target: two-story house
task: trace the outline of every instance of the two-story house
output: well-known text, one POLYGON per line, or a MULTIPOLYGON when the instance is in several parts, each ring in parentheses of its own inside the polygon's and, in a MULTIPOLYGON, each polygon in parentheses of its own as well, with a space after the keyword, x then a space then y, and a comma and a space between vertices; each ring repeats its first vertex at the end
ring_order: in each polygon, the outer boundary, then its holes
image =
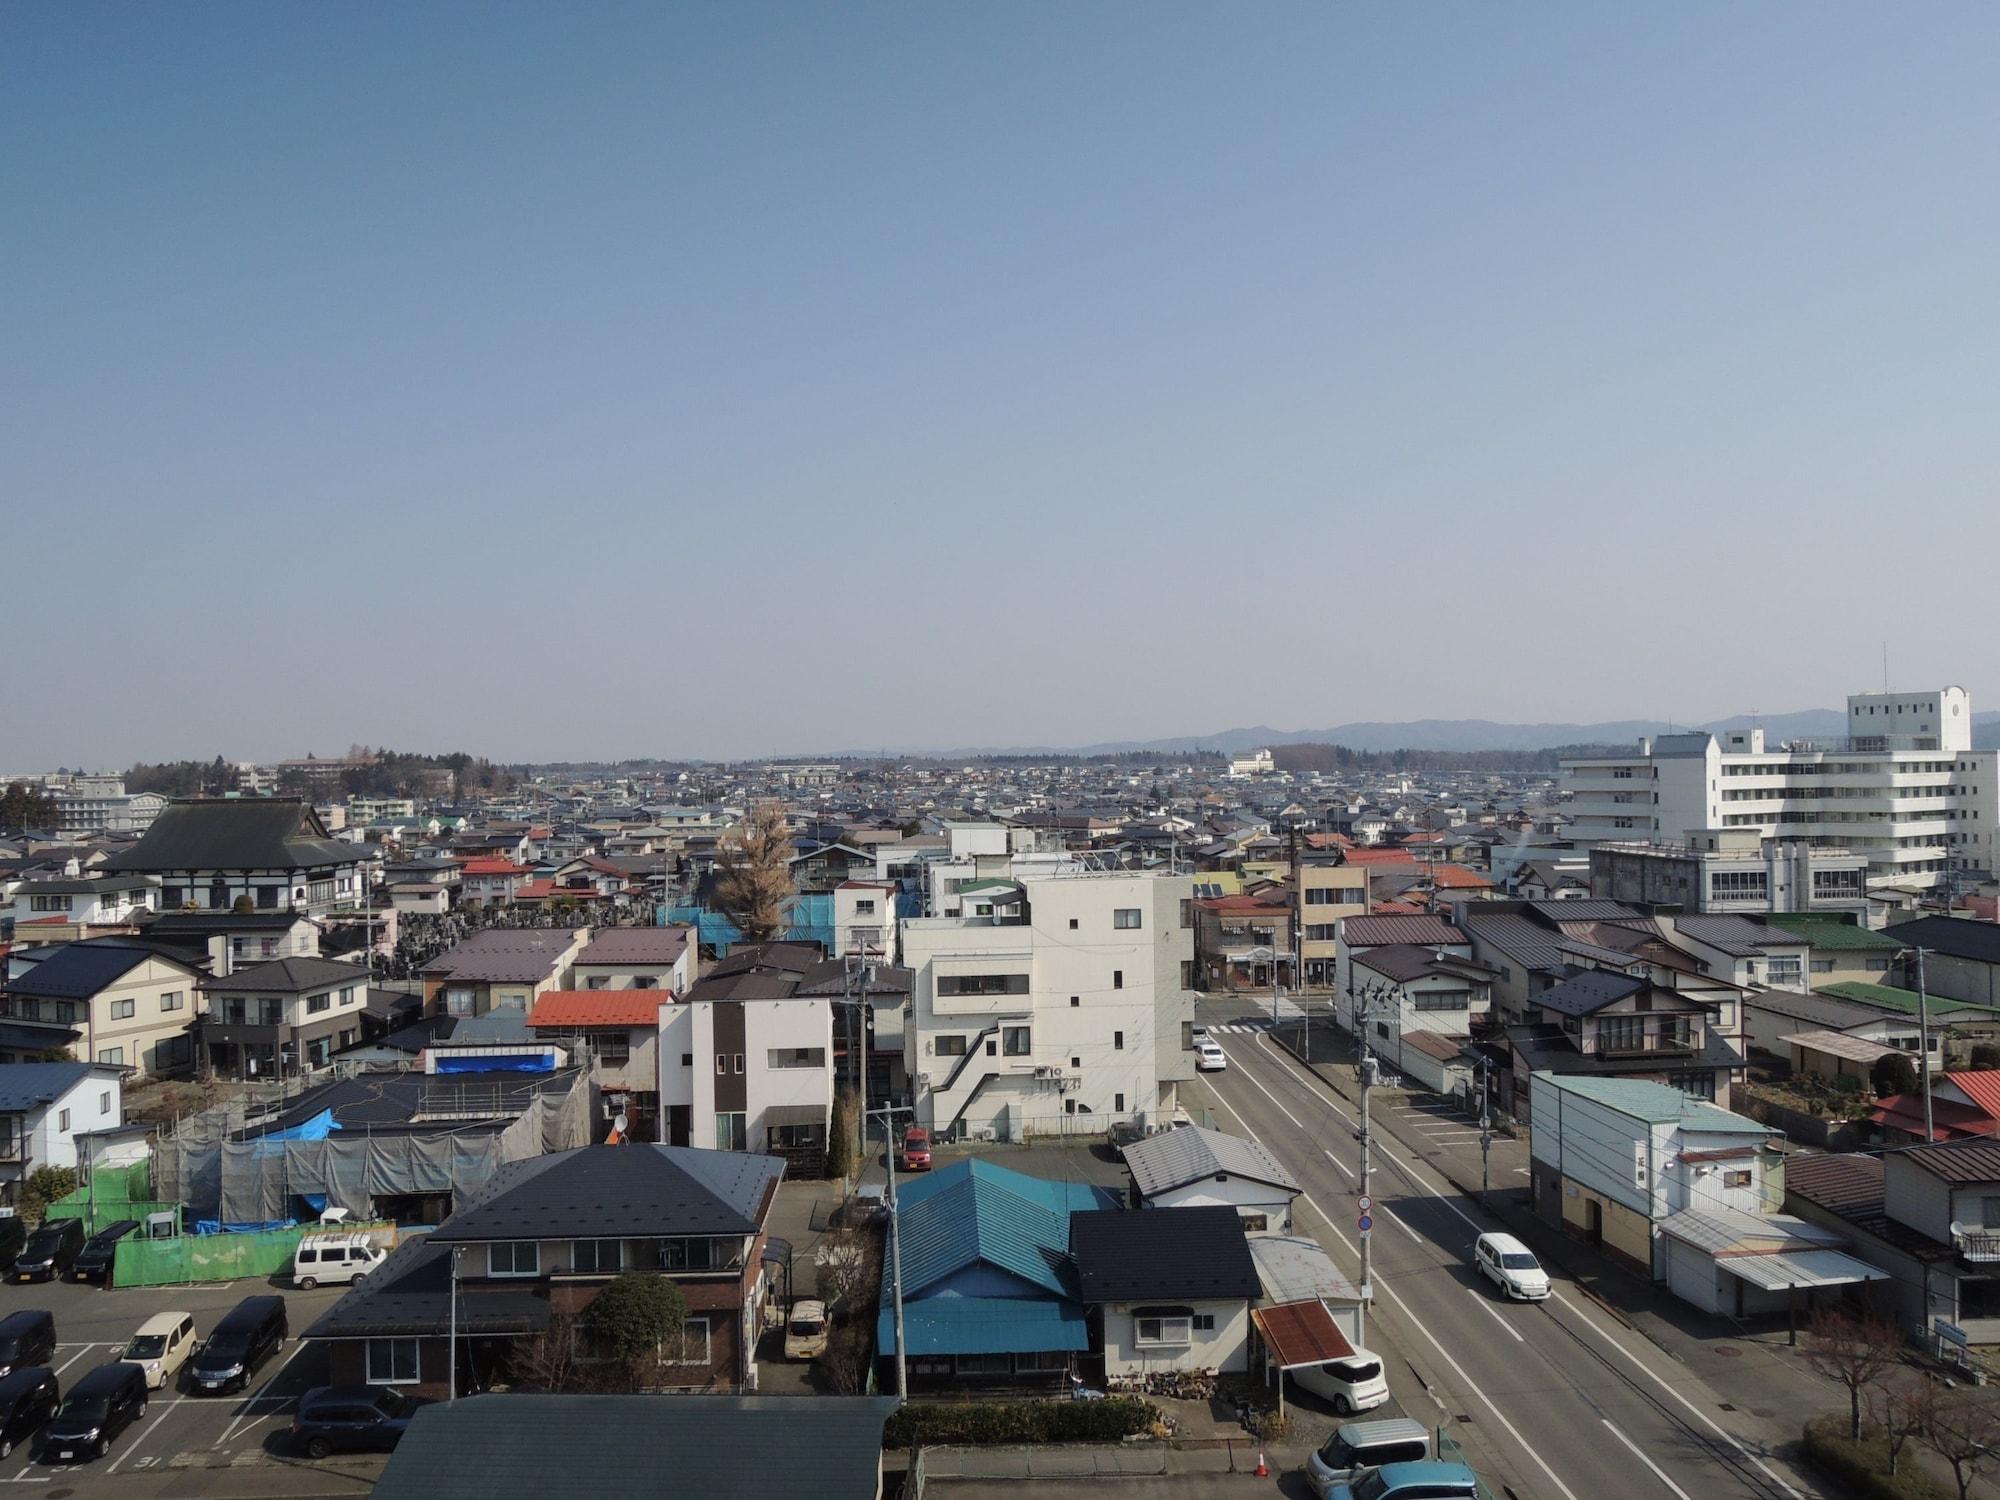
POLYGON ((63 1051, 82 1060, 124 1068, 133 1078, 183 1072, 193 1063, 192 1025, 201 975, 191 962, 157 943, 135 937, 108 937, 67 944, 6 981, 0 1007, 0 1061, 28 1061, 47 1051, 63 1051))
POLYGON ((832 893, 835 941, 833 957, 854 957, 864 962, 891 964, 897 959, 897 886, 891 881, 849 879, 842 882, 832 893))
POLYGON ((443 1397, 450 1386, 450 1347, 456 1330, 459 1391, 474 1389, 511 1377, 532 1342, 561 1318, 580 1316, 609 1279, 626 1271, 659 1273, 675 1280, 688 1310, 686 1321, 645 1383, 660 1389, 739 1390, 754 1384, 756 1340, 770 1283, 765 1263, 767 1222, 785 1166, 775 1157, 650 1144, 596 1145, 513 1161, 496 1170, 487 1189, 424 1237, 406 1241, 386 1262, 318 1319, 304 1336, 327 1342, 335 1384, 393 1384, 412 1396, 443 1397))
POLYGON ((1419 945, 1391 944, 1361 950, 1349 964, 1350 987, 1335 1000, 1343 1025, 1365 1037, 1372 1052, 1400 1073, 1412 1070, 1405 1039, 1423 1032, 1464 1041, 1490 1022, 1493 969, 1468 958, 1419 945))
POLYGON ((1289 893, 1277 886, 1267 886, 1257 890, 1194 900, 1195 939, 1194 948, 1201 985, 1210 992, 1241 988, 1266 991, 1274 984, 1293 985, 1293 915, 1289 893))
POLYGON ((157 914, 143 925, 142 934, 156 942, 206 953, 208 973, 220 975, 277 959, 320 956, 321 927, 317 921, 293 910, 242 913, 232 911, 182 910, 157 914))
POLYGON ((170 802, 135 846, 111 857, 102 867, 110 875, 149 875, 160 881, 160 909, 232 910, 240 900, 256 911, 298 910, 314 917, 359 903, 379 854, 370 846, 335 839, 307 802, 293 799, 240 798, 170 802))
POLYGON ((0 1190, 11 1205, 26 1178, 41 1167, 77 1167, 76 1136, 117 1129, 122 1123, 122 1067, 83 1062, 24 1062, 0 1064, 0 1190))
POLYGON ((368 990, 368 973, 362 966, 314 957, 297 957, 258 964, 202 981, 206 1004, 197 1024, 199 1063, 202 1075, 238 1079, 289 1077, 329 1066, 333 1054, 360 1042, 368 990))
POLYGON ((143 875, 24 881, 13 894, 12 923, 17 940, 43 943, 75 940, 110 929, 127 930, 156 909, 158 890, 153 881, 143 875))
POLYGON ((470 908, 512 905, 518 887, 530 879, 534 872, 504 855, 470 855, 461 859, 459 905, 470 908))
POLYGON ((538 995, 558 987, 583 948, 591 930, 580 928, 490 928, 477 932, 422 969, 427 1013, 460 1017, 482 1015, 491 1009, 509 1007, 527 1012, 538 995))
POLYGON ((603 1124, 601 1134, 615 1130, 619 1140, 656 1141, 661 1139, 659 1039, 664 990, 637 988, 544 991, 534 1002, 525 1023, 538 1038, 561 1042, 586 1051, 597 1067, 597 1080, 603 1124))
POLYGON ((1502 1079, 1502 1103, 1523 1121, 1533 1118, 1532 1081, 1546 1074, 1570 1077, 1612 1077, 1666 1083, 1685 1093, 1727 1106, 1731 1085, 1745 1066, 1745 1059, 1716 1026, 1717 1002, 1668 988, 1640 976, 1605 970, 1589 970, 1533 995, 1529 1021, 1505 1027, 1512 1068, 1502 1079))
POLYGON ((580 990, 657 990, 678 996, 687 992, 698 974, 698 948, 692 927, 680 925, 627 928, 615 927, 595 929, 572 963, 568 986, 580 990))

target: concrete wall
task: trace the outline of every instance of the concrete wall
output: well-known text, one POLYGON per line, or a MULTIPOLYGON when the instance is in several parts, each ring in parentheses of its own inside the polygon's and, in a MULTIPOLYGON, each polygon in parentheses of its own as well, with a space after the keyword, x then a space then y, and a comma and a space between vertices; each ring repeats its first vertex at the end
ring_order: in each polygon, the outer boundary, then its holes
POLYGON ((1204 1300, 1176 1303, 1213 1319, 1213 1330, 1192 1330, 1189 1345, 1139 1345, 1133 1308, 1162 1305, 1156 1302, 1106 1304, 1101 1308, 1103 1348, 1107 1376, 1138 1375, 1157 1370, 1182 1369, 1248 1370, 1249 1303, 1243 1301, 1204 1300))

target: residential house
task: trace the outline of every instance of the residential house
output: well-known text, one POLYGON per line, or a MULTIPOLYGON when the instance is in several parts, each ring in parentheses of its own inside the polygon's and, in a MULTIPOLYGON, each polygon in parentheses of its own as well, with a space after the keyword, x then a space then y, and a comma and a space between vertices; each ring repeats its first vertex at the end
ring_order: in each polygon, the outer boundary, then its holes
POLYGON ((1240 1216, 1227 1206, 1169 1208, 1154 1213, 1117 1209, 1073 1213, 1070 1217, 1070 1252, 1078 1274, 1079 1298, 1089 1311, 1107 1378, 1141 1376, 1155 1371, 1188 1369, 1239 1372, 1249 1369, 1249 1312, 1262 1290, 1240 1216))
POLYGON ((698 945, 693 941, 694 929, 686 925, 596 928, 571 966, 569 986, 582 990, 658 990, 674 995, 686 994, 698 972, 698 945))
POLYGON ((1360 950, 1349 967, 1350 989, 1335 998, 1336 1013, 1350 1032, 1365 1035, 1370 1050, 1399 1072, 1434 1071, 1425 1060, 1438 1061, 1437 1054, 1420 1046, 1412 1053, 1405 1041, 1419 1035, 1452 1039, 1454 1045, 1442 1055, 1453 1057, 1475 1032, 1489 1028, 1494 970, 1474 960, 1414 944, 1390 944, 1360 950))
MULTIPOLYGON (((1046 1391, 1061 1388, 1093 1346, 1070 1245, 1073 1214, 1116 1207, 1112 1194, 1088 1184, 1037 1179, 977 1157, 957 1161, 900 1184, 897 1204, 906 1364, 912 1389, 971 1383, 1005 1385, 1046 1391)), ((875 1349, 887 1368, 896 1350, 896 1321, 889 1278, 884 1278, 875 1349)))
POLYGON ((125 1068, 131 1078, 183 1073, 193 1063, 192 1024, 200 975, 190 958, 176 956, 177 951, 137 937, 106 937, 64 945, 26 971, 10 976, 0 997, 0 1061, 27 1061, 48 1050, 66 1051, 84 1060, 125 1068))
POLYGON ((1774 912, 1769 923, 1805 940, 1809 946, 1810 985, 1815 991, 1834 983, 1882 983, 1888 980, 1902 945, 1893 938, 1866 926, 1857 918, 1842 914, 1774 912))
POLYGON ((865 962, 895 963, 898 955, 897 887, 892 881, 848 879, 833 890, 835 944, 832 956, 845 958, 851 956, 865 962))
POLYGON ((591 929, 579 928, 491 928, 479 931, 426 966, 422 972, 427 1012, 463 1017, 481 1015, 494 1008, 509 1007, 526 1012, 541 993, 561 987, 562 980, 585 945, 591 929))
POLYGON ((1746 1063, 1716 1025, 1716 1004, 1629 974, 1591 969, 1534 996, 1531 1020, 1504 1028, 1511 1055, 1511 1073, 1502 1078, 1502 1104, 1523 1121, 1531 1117, 1530 1081, 1544 1074, 1628 1079, 1666 1083, 1685 1093, 1727 1105, 1731 1085, 1746 1063))
POLYGON ((459 906, 474 908, 512 905, 517 888, 530 879, 532 870, 504 854, 473 854, 460 858, 460 879, 459 906))
POLYGON ((181 910, 159 914, 145 923, 142 934, 156 942, 207 953, 207 972, 219 976, 257 964, 293 957, 316 957, 320 955, 321 927, 314 919, 292 910, 244 913, 230 911, 181 910))
POLYGON ((1931 996, 2000 1007, 2000 923, 1945 916, 1929 916, 1887 927, 1882 934, 1900 945, 1905 955, 1899 967, 1904 985, 1915 985, 1915 951, 1923 949, 1925 988, 1931 996))
POLYGON ((1228 1206, 1242 1218, 1247 1233, 1290 1231, 1293 1226, 1293 1204, 1303 1190, 1288 1170, 1258 1141, 1192 1125, 1163 1131, 1124 1146, 1121 1153, 1132 1178, 1132 1201, 1141 1208, 1228 1206))
POLYGON ((147 876, 137 875, 74 879, 25 880, 13 894, 11 920, 16 940, 41 943, 71 941, 110 929, 129 931, 138 920, 156 910, 158 887, 147 876))
POLYGON ((544 991, 535 1001, 525 1023, 536 1036, 584 1047, 598 1066, 597 1080, 604 1119, 623 1140, 656 1141, 661 1139, 659 1035, 665 992, 649 988, 544 991))
POLYGON ((626 1500, 674 1500, 687 1495, 709 1500, 881 1500, 885 1421, 900 1403, 894 1397, 682 1395, 669 1402, 651 1396, 506 1394, 473 1396, 421 1406, 373 1488, 374 1500, 536 1500, 575 1491, 580 1475, 589 1475, 589 1489, 626 1500))
POLYGON ((1370 915, 1345 917, 1339 924, 1335 976, 1335 1007, 1351 1030, 1355 998, 1377 976, 1352 973, 1353 962, 1373 949, 1392 946, 1418 946, 1440 957, 1471 961, 1474 955, 1469 936, 1445 915, 1370 915))
POLYGON ((106 873, 148 875, 160 880, 160 909, 231 910, 242 900, 254 911, 296 910, 315 917, 361 901, 376 854, 367 846, 334 839, 309 805, 296 799, 243 799, 174 801, 163 809, 137 844, 105 861, 106 873))
POLYGON ((41 1167, 74 1168, 79 1162, 76 1138, 117 1129, 123 1124, 122 1103, 123 1068, 87 1062, 20 1062, 0 1064, 0 1189, 9 1205, 17 1202, 21 1183, 41 1167))
POLYGON ((1330 858, 1318 858, 1306 853, 1295 863, 1295 885, 1299 907, 1299 978, 1308 990, 1332 988, 1337 981, 1337 943, 1340 920, 1368 912, 1368 870, 1339 861, 1337 850, 1330 858))
POLYGON ((1240 894, 1196 899, 1194 903, 1195 937, 1194 948, 1200 983, 1207 991, 1268 990, 1274 985, 1294 985, 1291 898, 1282 887, 1266 886, 1240 894))
POLYGON ((1010 1140, 1073 1128, 1102 1131, 1117 1123, 1170 1118, 1180 1082, 1193 1077, 1193 904, 1189 877, 1075 870, 1067 874, 1028 877, 980 897, 971 915, 910 919, 903 924, 903 953, 914 980, 904 1044, 918 1122, 943 1137, 977 1133, 1010 1140))
POLYGON ((1809 990, 1810 940, 1784 929, 1737 914, 1704 915, 1682 914, 1656 918, 1671 940, 1694 957, 1704 974, 1713 974, 1740 987, 1761 985, 1776 989, 1809 990))
POLYGON ((521 1346, 562 1318, 580 1315, 609 1279, 629 1269, 663 1273, 674 1279, 688 1308, 687 1319, 646 1383, 666 1388, 708 1390, 755 1387, 755 1343, 772 1282, 766 1268, 767 1224, 784 1164, 773 1157, 640 1143, 589 1146, 511 1161, 494 1172, 489 1187, 422 1238, 410 1241, 309 1328, 305 1337, 327 1341, 334 1384, 390 1384, 416 1396, 442 1397, 450 1384, 448 1352, 455 1327, 459 1351, 458 1389, 469 1391, 507 1377, 522 1354, 521 1346))
POLYGON ((284 1078, 329 1067, 333 1054, 360 1042, 369 975, 363 966, 313 957, 275 959, 200 982, 206 1002, 196 1030, 199 1069, 203 1076, 236 1079, 284 1078))

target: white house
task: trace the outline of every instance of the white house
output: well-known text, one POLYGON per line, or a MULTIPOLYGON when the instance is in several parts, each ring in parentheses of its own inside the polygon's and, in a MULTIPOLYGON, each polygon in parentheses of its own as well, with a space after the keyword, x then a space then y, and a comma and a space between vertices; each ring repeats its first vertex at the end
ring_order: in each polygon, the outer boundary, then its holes
POLYGON ((727 989, 710 999, 698 983, 685 1000, 664 1002, 659 1011, 658 1094, 669 1143, 783 1156, 810 1171, 824 1158, 834 1092, 834 1002, 822 997, 729 998, 727 989))
POLYGON ((116 1066, 82 1062, 0 1063, 0 1180, 10 1201, 22 1181, 41 1167, 76 1167, 78 1160, 75 1137, 122 1126, 122 1080, 125 1070, 116 1066))
POLYGON ((12 919, 17 937, 24 942, 52 942, 85 936, 90 928, 123 926, 158 909, 158 886, 145 875, 71 879, 30 880, 22 883, 12 897, 12 919))
POLYGON ((844 881, 832 892, 835 942, 833 952, 836 957, 856 956, 867 962, 895 963, 897 955, 897 886, 891 881, 866 881, 852 879, 844 881))
POLYGON ((1148 1212, 1115 1209, 1073 1213, 1070 1218, 1070 1248, 1077 1272, 1081 1300, 1097 1314, 1107 1378, 1174 1369, 1244 1371, 1249 1368, 1249 1309, 1262 1290, 1241 1219, 1225 1207, 1211 1206, 1148 1212))
POLYGON ((1290 1173, 1258 1142, 1202 1127, 1180 1126, 1127 1145, 1122 1151, 1140 1204, 1147 1209, 1226 1205, 1239 1215, 1247 1232, 1288 1231, 1293 1227, 1293 1203, 1302 1190, 1290 1173))

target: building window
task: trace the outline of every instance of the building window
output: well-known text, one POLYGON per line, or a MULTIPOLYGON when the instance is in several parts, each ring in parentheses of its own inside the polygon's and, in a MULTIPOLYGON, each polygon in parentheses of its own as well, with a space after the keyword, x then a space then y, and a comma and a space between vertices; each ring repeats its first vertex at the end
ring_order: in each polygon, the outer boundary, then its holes
POLYGON ((965 1055, 967 1044, 967 1038, 961 1034, 952 1034, 935 1037, 935 1053, 939 1056, 957 1057, 965 1055))
POLYGON ((956 1373, 960 1375, 1005 1375, 1010 1373, 1010 1357, 1007 1353, 995 1354, 961 1354, 954 1357, 956 1373))
POLYGON ((1191 1316, 1147 1316, 1135 1318, 1135 1344, 1142 1347, 1164 1345, 1185 1345, 1191 1342, 1191 1316))
POLYGON ((1025 973, 957 975, 940 975, 937 980, 937 993, 941 996, 1023 995, 1029 993, 1029 976, 1025 973))
POLYGON ((64 1109, 59 1111, 58 1124, 59 1132, 66 1133, 70 1130, 71 1116, 70 1110, 64 1109))
POLYGON ((1015 1359, 1015 1372, 1022 1374, 1053 1374, 1067 1372, 1070 1355, 1062 1351, 1041 1351, 1016 1354, 1015 1359))
POLYGON ((1745 1169, 1728 1171, 1724 1175, 1724 1184, 1725 1188, 1746 1189, 1752 1186, 1753 1176, 1752 1171, 1745 1169))
POLYGON ((1029 1056, 1031 1051, 1031 1039, 1030 1028, 1025 1026, 1010 1026, 1002 1029, 1003 1054, 1007 1056, 1029 1056))
POLYGON ((327 1012, 331 1008, 332 1000, 331 991, 321 994, 307 997, 307 1014, 319 1014, 327 1012))
POLYGON ((114 1020, 134 1018, 136 1011, 136 999, 115 999, 111 1002, 109 1010, 110 1018, 114 1020))
POLYGON ((340 1003, 343 1007, 355 1004, 356 989, 353 985, 340 989, 340 1003))
POLYGON ((1262 1232, 1268 1228, 1268 1215, 1261 1213, 1244 1213, 1240 1215, 1245 1233, 1262 1232))
POLYGON ((659 1354, 663 1362, 669 1364, 707 1366, 711 1360, 710 1324, 706 1317, 695 1316, 686 1318, 678 1333, 662 1341, 659 1354))
POLYGON ((745 1112, 719 1112, 715 1118, 715 1149, 741 1151, 746 1149, 747 1136, 745 1112))
POLYGON ((1114 970, 1112 976, 1112 988, 1115 990, 1122 990, 1123 986, 1123 975, 1122 970, 1114 970))
POLYGON ((658 980, 656 976, 645 975, 636 977, 633 982, 633 988, 637 990, 654 990, 658 988, 658 980))
POLYGON ((715 1059, 717 1076, 728 1076, 728 1054, 717 1053, 715 1059))
POLYGON ((107 1114, 111 1112, 111 1095, 109 1091, 102 1091, 99 1097, 99 1114, 107 1114))
POLYGON ((767 1126, 768 1145, 772 1148, 801 1149, 822 1149, 825 1144, 825 1127, 816 1123, 799 1123, 767 1126))
POLYGON ((366 1341, 366 1365, 368 1382, 374 1384, 414 1384, 420 1380, 420 1347, 418 1338, 371 1338, 366 1341))
POLYGON ((1070 1004, 1071 1008, 1080 1008, 1080 996, 1072 995, 1070 998, 1070 1004))
POLYGON ((860 916, 874 916, 876 911, 876 902, 872 899, 857 899, 855 906, 855 915, 860 916))
POLYGON ((1121 1093, 1114 1094, 1114 1113, 1122 1113, 1125 1111, 1125 1095, 1121 1093))
POLYGON ((1114 1031, 1114 1050, 1122 1050, 1124 1046, 1124 1034, 1122 1030, 1114 1031))
POLYGON ((620 1271, 623 1265, 623 1243, 615 1239, 576 1240, 572 1244, 571 1271, 578 1274, 611 1274, 620 1271))
POLYGON ((770 1048, 767 1053, 767 1066, 773 1070, 823 1068, 826 1061, 826 1050, 822 1047, 770 1048))
POLYGON ((586 988, 590 991, 603 991, 609 987, 609 977, 599 975, 592 975, 586 979, 586 988))
POLYGON ((539 1276, 539 1244, 532 1241, 517 1242, 498 1242, 488 1246, 488 1275, 495 1277, 539 1276))
POLYGON ((599 1061, 609 1065, 623 1065, 629 1061, 631 1049, 629 1034, 624 1032, 604 1032, 591 1034, 590 1041, 592 1048, 599 1061))
POLYGON ((1142 909, 1132 908, 1114 909, 1114 930, 1136 930, 1142 927, 1142 909))
POLYGON ((1195 1313, 1192 1319, 1193 1331, 1201 1333, 1213 1333, 1215 1329, 1215 1316, 1211 1313, 1195 1313))
POLYGON ((185 1000, 184 992, 178 991, 163 992, 160 998, 160 1008, 162 1012, 169 1012, 178 1011, 184 1008, 185 1000))
POLYGON ((101 1063, 109 1065, 122 1066, 124 1062, 124 1050, 122 1046, 99 1049, 97 1060, 101 1063))

